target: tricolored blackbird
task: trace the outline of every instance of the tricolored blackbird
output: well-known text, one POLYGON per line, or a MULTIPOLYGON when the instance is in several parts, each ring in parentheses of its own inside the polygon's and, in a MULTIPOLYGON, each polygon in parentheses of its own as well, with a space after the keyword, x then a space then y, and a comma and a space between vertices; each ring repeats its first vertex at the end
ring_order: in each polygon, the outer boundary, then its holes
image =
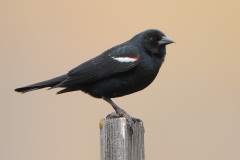
POLYGON ((121 44, 107 50, 98 56, 87 61, 81 64, 64 75, 48 80, 20 88, 14 90, 22 93, 47 87, 56 88, 60 87, 65 88, 56 94, 80 90, 96 98, 101 98, 110 103, 116 112, 108 117, 123 117, 127 118, 128 124, 131 126, 136 119, 131 117, 122 109, 115 104, 111 99, 112 98, 124 96, 141 90, 147 87, 156 77, 161 66, 164 61, 164 58, 166 54, 166 46, 174 41, 167 39, 164 33, 158 30, 150 29, 136 35, 129 40, 121 44))

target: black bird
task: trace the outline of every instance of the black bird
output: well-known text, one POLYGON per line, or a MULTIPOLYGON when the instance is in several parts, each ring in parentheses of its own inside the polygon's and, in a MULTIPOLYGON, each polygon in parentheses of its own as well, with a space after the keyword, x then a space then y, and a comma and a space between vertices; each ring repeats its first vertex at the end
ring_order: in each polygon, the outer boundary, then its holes
POLYGON ((124 96, 141 90, 147 87, 156 77, 166 55, 166 46, 174 41, 167 39, 164 33, 158 30, 150 29, 136 35, 128 41, 109 49, 98 56, 83 63, 71 70, 66 74, 55 78, 20 88, 14 90, 22 93, 47 87, 56 88, 60 87, 65 88, 56 94, 80 90, 96 98, 101 98, 111 104, 116 113, 109 116, 110 117, 123 117, 127 118, 128 124, 131 126, 136 119, 131 117, 122 109, 115 104, 111 99, 112 98, 124 96))

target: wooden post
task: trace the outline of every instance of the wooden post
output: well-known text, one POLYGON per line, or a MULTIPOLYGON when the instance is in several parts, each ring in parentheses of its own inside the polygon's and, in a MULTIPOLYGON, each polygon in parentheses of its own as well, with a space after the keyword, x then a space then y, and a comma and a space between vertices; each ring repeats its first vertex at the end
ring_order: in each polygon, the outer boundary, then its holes
POLYGON ((100 129, 101 151, 101 160, 143 160, 145 159, 144 148, 144 127, 142 122, 136 122, 133 126, 133 134, 130 133, 130 130, 127 125, 126 120, 125 118, 116 118, 114 119, 104 119, 100 121, 100 129))

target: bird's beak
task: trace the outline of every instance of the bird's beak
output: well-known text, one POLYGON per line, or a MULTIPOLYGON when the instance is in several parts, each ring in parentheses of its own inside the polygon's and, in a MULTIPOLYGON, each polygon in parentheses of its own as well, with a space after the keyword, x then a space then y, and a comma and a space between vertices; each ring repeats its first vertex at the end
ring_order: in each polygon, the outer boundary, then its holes
POLYGON ((167 45, 175 42, 165 37, 161 37, 163 38, 159 41, 158 40, 159 45, 167 45))

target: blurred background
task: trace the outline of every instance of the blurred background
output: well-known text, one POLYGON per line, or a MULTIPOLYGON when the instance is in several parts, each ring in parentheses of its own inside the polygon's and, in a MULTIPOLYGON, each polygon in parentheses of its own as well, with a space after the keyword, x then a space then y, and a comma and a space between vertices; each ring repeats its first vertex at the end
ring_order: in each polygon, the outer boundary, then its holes
POLYGON ((61 160, 100 159, 99 120, 113 111, 110 105, 102 100, 93 98, 81 92, 74 92, 56 96, 57 89, 48 91, 41 90, 22 95, 13 91, 16 88, 51 78, 65 73, 74 67, 87 60, 94 57, 109 48, 125 41, 141 31, 151 28, 159 29, 177 43, 167 46, 167 54, 166 59, 155 81, 146 90, 124 97, 113 100, 131 115, 144 121, 146 131, 145 136, 145 151, 147 160, 240 160, 240 154, 240 20, 239 0, 212 0, 192 1, 188 0, 158 1, 87 1, 73 0, 69 1, 57 0, 0 0, 0 66, 1 70, 0 113, 0 160, 61 160))

